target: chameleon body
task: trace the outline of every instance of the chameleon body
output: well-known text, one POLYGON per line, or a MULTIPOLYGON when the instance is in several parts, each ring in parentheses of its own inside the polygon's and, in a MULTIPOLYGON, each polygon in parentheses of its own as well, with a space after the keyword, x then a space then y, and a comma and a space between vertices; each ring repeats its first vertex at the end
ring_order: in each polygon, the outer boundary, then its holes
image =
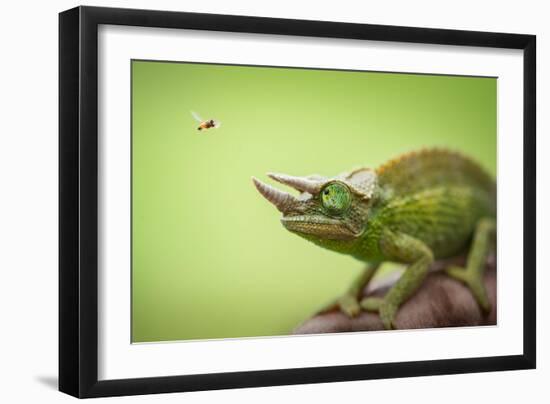
POLYGON ((466 268, 450 267, 445 272, 469 287, 483 311, 489 312, 490 306, 482 279, 486 255, 493 245, 496 228, 496 185, 494 179, 471 159, 459 153, 438 149, 426 149, 409 153, 392 160, 376 169, 362 168, 333 177, 315 175, 300 177, 268 173, 269 178, 300 191, 297 197, 278 190, 254 178, 254 183, 259 192, 282 212, 282 223, 286 229, 322 247, 352 256, 366 263, 366 269, 338 301, 340 309, 350 316, 357 316, 362 309, 379 313, 385 328, 390 329, 398 309, 421 285, 433 260, 455 256, 469 248, 466 268), (383 298, 366 298, 359 302, 359 296, 378 268, 385 260, 407 264, 407 270, 383 298))

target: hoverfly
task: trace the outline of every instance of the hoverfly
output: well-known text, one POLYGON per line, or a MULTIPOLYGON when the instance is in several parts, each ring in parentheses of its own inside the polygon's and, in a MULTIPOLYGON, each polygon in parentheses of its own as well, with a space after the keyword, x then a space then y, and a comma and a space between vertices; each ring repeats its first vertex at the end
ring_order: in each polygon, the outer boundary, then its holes
POLYGON ((218 128, 221 126, 221 122, 218 121, 213 119, 203 120, 196 112, 192 111, 190 111, 194 119, 200 123, 198 127, 196 129, 200 131, 205 130, 212 128, 218 128))

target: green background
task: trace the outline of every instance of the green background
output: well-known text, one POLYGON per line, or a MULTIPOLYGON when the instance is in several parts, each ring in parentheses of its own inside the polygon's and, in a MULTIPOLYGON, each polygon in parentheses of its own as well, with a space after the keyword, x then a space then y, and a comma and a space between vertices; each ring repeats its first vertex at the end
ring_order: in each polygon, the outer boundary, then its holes
POLYGON ((403 152, 427 146, 443 146, 462 151, 476 158, 492 173, 496 173, 496 78, 486 78, 357 72, 140 61, 132 61, 132 216, 132 342, 276 335, 286 334, 321 307, 342 293, 363 266, 352 258, 322 249, 286 231, 279 222, 280 215, 255 189, 250 179, 253 174, 268 183, 264 173, 270 171, 299 175, 316 173, 329 176, 360 166, 374 167, 403 152), (218 119, 223 123, 222 128, 199 132, 189 110, 197 111, 204 119, 218 119))

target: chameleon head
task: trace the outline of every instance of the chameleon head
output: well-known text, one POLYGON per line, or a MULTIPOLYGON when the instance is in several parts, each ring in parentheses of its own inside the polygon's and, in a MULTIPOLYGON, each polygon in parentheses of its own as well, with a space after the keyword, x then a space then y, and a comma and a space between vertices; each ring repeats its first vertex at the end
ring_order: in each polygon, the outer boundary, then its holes
POLYGON ((369 207, 377 186, 377 180, 376 173, 369 169, 361 169, 348 174, 344 174, 331 178, 327 178, 319 176, 296 177, 283 174, 267 173, 270 178, 282 184, 292 187, 300 193, 297 197, 270 186, 253 177, 253 181, 258 191, 283 214, 281 222, 288 230, 320 245, 330 248, 331 241, 338 240, 354 240, 365 230, 369 207))

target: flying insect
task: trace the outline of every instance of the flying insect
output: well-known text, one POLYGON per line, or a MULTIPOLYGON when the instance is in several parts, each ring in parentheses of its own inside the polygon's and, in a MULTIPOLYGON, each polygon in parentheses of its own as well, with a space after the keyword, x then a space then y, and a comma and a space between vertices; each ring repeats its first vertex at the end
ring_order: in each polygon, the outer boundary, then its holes
POLYGON ((190 111, 194 119, 198 122, 199 122, 199 126, 197 128, 198 131, 207 130, 213 128, 218 128, 221 126, 221 122, 213 119, 203 120, 196 112, 192 111, 190 111))

